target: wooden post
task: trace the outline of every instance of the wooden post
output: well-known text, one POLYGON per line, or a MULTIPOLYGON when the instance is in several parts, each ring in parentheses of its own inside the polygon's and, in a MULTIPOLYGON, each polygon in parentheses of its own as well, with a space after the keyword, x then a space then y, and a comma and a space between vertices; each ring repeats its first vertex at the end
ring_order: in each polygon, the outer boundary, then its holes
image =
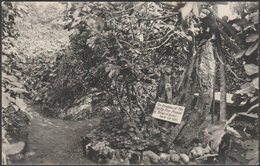
MULTIPOLYGON (((216 40, 217 52, 220 63, 219 68, 220 66, 220 90, 221 94, 220 103, 220 119, 219 119, 221 123, 225 123, 226 119, 226 86, 225 69, 225 62, 224 57, 222 51, 222 42, 221 37, 219 32, 218 31, 214 34, 216 35, 216 40)), ((214 11, 215 9, 216 14, 218 13, 217 6, 215 5, 213 9, 214 11)))

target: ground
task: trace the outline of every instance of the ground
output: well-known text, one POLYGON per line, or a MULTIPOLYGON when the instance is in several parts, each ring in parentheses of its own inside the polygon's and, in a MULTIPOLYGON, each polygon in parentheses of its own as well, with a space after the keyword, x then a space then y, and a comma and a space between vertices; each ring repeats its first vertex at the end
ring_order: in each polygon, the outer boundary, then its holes
POLYGON ((47 117, 43 113, 43 111, 40 106, 35 105, 30 107, 30 111, 33 115, 33 119, 31 119, 31 124, 28 129, 29 134, 27 143, 28 147, 24 156, 22 155, 18 155, 11 157, 12 160, 12 164, 69 164, 92 164, 88 159, 83 157, 83 154, 80 142, 80 136, 85 135, 93 128, 99 124, 99 120, 95 118, 87 120, 81 121, 71 121, 47 117))

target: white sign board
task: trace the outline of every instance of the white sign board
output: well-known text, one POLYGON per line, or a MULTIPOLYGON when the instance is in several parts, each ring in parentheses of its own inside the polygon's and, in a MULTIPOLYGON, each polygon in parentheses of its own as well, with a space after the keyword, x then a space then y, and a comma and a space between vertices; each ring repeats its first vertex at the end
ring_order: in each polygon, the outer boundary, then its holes
POLYGON ((153 112, 152 117, 163 120, 175 123, 180 124, 184 113, 185 107, 165 103, 157 102, 156 104, 153 112))

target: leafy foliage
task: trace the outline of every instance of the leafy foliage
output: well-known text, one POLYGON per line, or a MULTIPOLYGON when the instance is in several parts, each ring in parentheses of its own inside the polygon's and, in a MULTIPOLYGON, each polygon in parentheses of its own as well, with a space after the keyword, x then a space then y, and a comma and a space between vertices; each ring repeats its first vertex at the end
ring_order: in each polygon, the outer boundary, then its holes
MULTIPOLYGON (((196 34, 196 40, 202 43, 212 37, 212 32, 206 32, 207 26, 212 30, 215 28, 208 25, 199 29, 202 21, 209 18, 207 11, 205 16, 201 15, 203 8, 210 8, 211 3, 169 3, 151 2, 147 3, 139 2, 123 3, 119 2, 103 3, 96 2, 92 3, 68 3, 67 8, 67 13, 64 19, 66 23, 65 28, 71 32, 70 36, 72 52, 68 59, 69 65, 73 63, 74 68, 78 68, 77 72, 65 70, 67 66, 63 68, 68 74, 69 78, 76 78, 72 73, 77 73, 83 82, 79 82, 83 94, 88 86, 94 86, 108 93, 111 99, 111 104, 115 106, 115 111, 123 112, 126 116, 120 116, 121 120, 116 120, 117 124, 109 127, 104 119, 105 126, 103 126, 106 130, 113 129, 112 133, 108 133, 107 139, 112 138, 111 142, 115 141, 115 146, 128 146, 126 142, 136 137, 143 140, 152 138, 154 134, 156 138, 152 142, 157 142, 162 139, 165 135, 163 130, 158 130, 159 126, 154 127, 155 133, 151 133, 145 130, 153 128, 151 124, 145 124, 152 119, 147 116, 156 100, 159 81, 163 74, 169 72, 173 80, 171 83, 173 89, 177 89, 178 84, 181 80, 181 76, 186 70, 185 64, 190 60, 191 52, 190 47, 192 35, 196 34), (120 135, 125 133, 126 130, 131 137, 125 141, 120 135), (128 123, 133 123, 135 127, 128 129, 128 123), (115 136, 119 136, 118 140, 114 140, 115 136), (192 14, 185 13, 187 11, 191 12, 192 14), (164 69, 169 67, 169 71, 164 69), (163 134, 158 137, 158 133, 163 134), (123 130, 121 126, 125 126, 123 130), (143 134, 139 134, 141 130, 143 134)), ((245 74, 253 75, 258 72, 257 67, 250 65, 245 67, 247 73, 242 73, 240 58, 255 53, 257 38, 254 34, 236 45, 245 45, 245 49, 238 53, 235 44, 230 43, 224 48, 227 53, 235 54, 236 59, 231 57, 227 57, 228 66, 226 71, 231 73, 232 77, 228 76, 228 91, 234 91, 241 82, 238 85, 231 81, 235 79, 241 81, 245 74), (255 43, 249 46, 247 42, 255 43), (235 66, 236 70, 232 70, 235 66)), ((235 32, 240 37, 245 35, 240 32, 237 24, 244 26, 244 24, 239 24, 239 19, 234 20, 229 20, 228 25, 235 29, 238 28, 235 32)), ((63 84, 72 90, 78 83, 75 79, 68 79, 72 82, 63 84)), ((146 141, 146 143, 140 143, 136 148, 144 149, 150 146, 156 146, 158 145, 145 144, 150 141, 146 141)), ((248 83, 244 85, 253 85, 247 88, 251 91, 257 85, 255 79, 254 83, 248 83)), ((104 138, 104 132, 101 128, 96 134, 104 138)), ((159 141, 158 148, 163 147, 164 141, 159 141)), ((131 143, 131 140, 128 145, 134 148, 137 143, 131 143)), ((69 94, 78 94, 79 91, 74 90, 69 94)), ((231 41, 229 37, 225 37, 224 42, 231 41)), ((217 147, 221 142, 222 136, 216 144, 217 147)), ((237 40, 232 34, 231 40, 237 40)), ((77 98, 72 95, 69 99, 77 98)), ((224 27, 223 31, 228 32, 224 27)), ((248 19, 249 22, 254 19, 248 19)), ((114 121, 112 117, 111 122, 114 121)), ((158 125, 156 121, 154 124, 158 125)))
POLYGON ((14 135, 18 132, 21 126, 28 124, 30 114, 26 111, 27 105, 24 99, 28 91, 24 85, 24 81, 23 79, 24 75, 24 71, 23 69, 26 58, 18 54, 15 43, 15 41, 19 35, 17 31, 16 22, 15 22, 17 17, 21 17, 25 12, 26 8, 20 7, 16 3, 10 2, 3 2, 2 5, 2 42, 2 116, 3 119, 2 124, 2 131, 4 131, 2 137, 5 141, 3 145, 7 147, 3 153, 3 164, 7 164, 7 155, 19 152, 23 148, 23 144, 10 144, 9 142, 14 135), (14 151, 10 151, 9 146, 12 146, 14 151))
MULTIPOLYGON (((104 116, 100 127, 89 134, 99 140, 107 140, 112 148, 122 148, 135 151, 153 150, 161 153, 171 149, 166 140, 169 131, 161 125, 159 121, 149 116, 156 101, 160 100, 160 85, 165 75, 169 75, 169 87, 165 87, 173 90, 171 95, 176 95, 179 88, 188 69, 187 65, 195 55, 201 55, 195 51, 204 43, 213 39, 216 31, 222 32, 224 50, 225 54, 234 56, 227 56, 228 91, 233 92, 243 83, 240 90, 235 92, 253 106, 241 116, 258 117, 255 113, 260 106, 256 104, 259 88, 257 72, 259 72, 257 51, 258 43, 258 3, 242 3, 235 11, 240 17, 230 21, 225 17, 217 18, 221 25, 211 21, 214 15, 211 9, 215 4, 207 2, 93 2, 83 2, 67 3, 60 2, 55 5, 63 7, 61 11, 54 5, 43 8, 35 3, 23 5, 19 3, 3 3, 3 73, 3 93, 2 97, 3 101, 4 126, 13 125, 16 119, 9 115, 19 112, 26 112, 26 103, 23 99, 27 97, 46 106, 48 113, 59 116, 78 103, 78 99, 84 98, 93 87, 107 94, 106 102, 110 110, 114 110, 104 116), (16 18, 25 14, 29 16, 18 20, 16 18), (46 17, 47 12, 53 12, 52 17, 46 17), (244 60, 244 72, 240 66, 244 60), (16 33, 19 28, 20 34, 16 33)), ((212 152, 218 153, 224 137, 228 134, 240 137, 239 132, 229 126, 215 128, 208 136, 211 143, 211 150, 200 147, 193 148, 196 157, 201 157, 205 154, 211 157, 217 154, 208 154, 212 152)), ((186 158, 184 162, 188 162, 187 155, 183 154, 176 158, 186 158)), ((253 163, 257 162, 256 158, 248 158, 253 163)), ((94 93, 93 98, 98 97, 98 93, 94 93)), ((160 158, 167 158, 164 154, 160 158)), ((257 152, 254 148, 253 153, 257 152)))
MULTIPOLYGON (((259 60, 257 49, 258 43, 258 31, 257 27, 259 23, 255 17, 258 17, 259 10, 258 7, 258 3, 246 3, 239 3, 239 7, 233 9, 242 17, 236 19, 232 21, 232 26, 237 29, 237 33, 242 39, 243 49, 235 55, 235 59, 243 59, 244 63, 244 69, 247 76, 247 82, 241 85, 241 89, 236 91, 236 93, 241 101, 247 101, 248 105, 250 105, 246 113, 239 113, 240 118, 236 118, 235 122, 231 124, 235 128, 229 128, 230 134, 234 135, 238 138, 243 138, 247 141, 241 141, 240 144, 245 149, 246 159, 249 160, 249 163, 241 160, 238 158, 244 158, 241 156, 232 157, 236 159, 236 160, 246 164, 259 164, 259 159, 257 156, 259 152, 254 148, 247 148, 244 144, 250 143, 249 147, 253 146, 254 138, 257 137, 255 128, 257 128, 257 123, 249 124, 248 126, 249 121, 243 122, 248 118, 252 123, 252 118, 258 118, 257 112, 257 108, 259 108, 259 104, 257 103, 259 86, 257 73, 259 73, 259 67, 257 63, 259 60), (245 135, 245 130, 250 132, 250 134, 246 133, 245 135), (243 130, 242 132, 241 127, 243 130)), ((221 143, 221 139, 227 131, 219 129, 221 130, 215 130, 219 132, 217 137, 214 138, 215 141, 219 140, 216 147, 221 143)), ((229 121, 230 124, 234 120, 237 115, 235 114, 229 121)))
MULTIPOLYGON (((179 61, 187 61, 186 53, 188 40, 185 34, 181 33, 181 29, 177 22, 178 19, 177 14, 172 14, 171 9, 167 10, 163 10, 163 5, 159 3, 101 3, 73 3, 68 8, 68 12, 66 18, 67 23, 66 28, 72 32, 71 41, 72 47, 78 57, 78 61, 83 61, 85 68, 83 71, 89 70, 84 80, 97 87, 108 92, 116 105, 120 107, 124 112, 130 112, 130 117, 134 116, 132 110, 135 109, 142 113, 147 108, 146 101, 148 100, 152 101, 156 94, 156 85, 159 80, 161 69, 165 66, 173 66, 170 72, 174 72, 177 76, 184 72, 184 67, 180 66, 179 61), (162 34, 164 30, 168 34, 162 34), (143 92, 139 94, 134 94, 137 92, 143 92), (167 17, 159 18, 163 15, 167 17), (128 105, 129 109, 124 108, 128 105), (124 11, 120 11, 123 7, 124 11), (136 98, 130 96, 137 96, 136 98)), ((178 85, 177 81, 172 84, 178 85)), ((174 76, 177 80, 179 78, 174 76)))
POLYGON ((247 113, 252 112, 252 108, 253 109, 259 108, 259 105, 255 102, 258 97, 259 85, 259 78, 257 74, 258 72, 259 74, 259 68, 258 64, 259 58, 257 49, 258 45, 258 28, 259 22, 258 18, 259 10, 258 8, 259 4, 257 3, 248 3, 244 2, 246 3, 241 3, 239 7, 234 11, 238 13, 239 13, 241 17, 241 19, 239 19, 235 20, 234 25, 236 25, 238 29, 239 29, 238 34, 244 37, 243 40, 244 48, 239 54, 236 58, 241 58, 245 61, 244 65, 244 69, 247 76, 247 82, 242 85, 240 91, 239 89, 236 93, 238 94, 248 96, 244 98, 249 102, 247 103, 252 103, 250 111, 247 113), (240 10, 243 9, 245 10, 240 10))

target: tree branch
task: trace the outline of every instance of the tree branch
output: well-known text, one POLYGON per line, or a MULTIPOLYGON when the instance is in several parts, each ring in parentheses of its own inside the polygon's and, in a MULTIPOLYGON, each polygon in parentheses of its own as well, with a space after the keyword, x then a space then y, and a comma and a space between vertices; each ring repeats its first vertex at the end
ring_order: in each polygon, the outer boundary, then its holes
POLYGON ((105 21, 106 22, 112 21, 113 20, 117 18, 125 17, 130 18, 134 18, 140 20, 146 21, 150 21, 155 20, 164 19, 176 16, 177 15, 179 14, 177 13, 175 13, 167 16, 154 18, 147 18, 141 17, 131 16, 123 15, 117 16, 105 21))
POLYGON ((237 75, 231 68, 229 65, 225 65, 229 71, 233 74, 233 76, 239 80, 244 81, 246 81, 238 76, 237 75))
POLYGON ((136 99, 137 105, 140 109, 144 115, 145 117, 146 115, 145 111, 140 102, 138 98, 138 94, 135 88, 134 87, 133 85, 134 92, 136 96, 136 99))
POLYGON ((240 47, 236 46, 225 32, 220 29, 218 29, 221 34, 229 46, 230 47, 235 51, 238 52, 241 50, 240 47))
POLYGON ((132 23, 130 23, 130 26, 132 34, 132 40, 135 41, 136 37, 135 39, 135 35, 133 29, 132 23))
POLYGON ((117 38, 115 33, 113 31, 113 34, 115 38, 116 41, 121 49, 123 48, 121 44, 119 42, 117 38))
POLYGON ((170 34, 166 40, 159 45, 154 47, 147 48, 145 49, 146 51, 155 49, 159 48, 164 45, 164 44, 168 42, 168 40, 174 35, 170 34))
POLYGON ((130 112, 133 112, 132 104, 131 99, 130 89, 129 84, 129 80, 130 79, 126 78, 126 87, 128 102, 130 112))
POLYGON ((118 41, 122 42, 128 45, 133 48, 134 46, 130 44, 130 43, 119 39, 118 41))
POLYGON ((155 41, 160 40, 161 40, 168 36, 170 36, 168 35, 174 31, 172 30, 171 30, 168 32, 162 37, 150 40, 145 41, 148 43, 155 41))
POLYGON ((220 63, 226 67, 227 67, 228 70, 232 73, 234 77, 238 79, 238 80, 245 81, 245 80, 237 76, 237 74, 233 71, 229 65, 225 65, 221 58, 218 56, 216 56, 220 63))
POLYGON ((137 17, 133 17, 129 16, 128 18, 136 18, 140 20, 144 20, 149 21, 153 20, 164 19, 176 16, 177 15, 179 14, 177 13, 172 14, 167 16, 154 18, 147 18, 137 17))
POLYGON ((115 80, 116 88, 115 86, 117 101, 118 99, 119 104, 123 111, 124 112, 128 115, 131 120, 133 120, 132 116, 130 115, 126 109, 122 104, 119 96, 117 88, 118 86, 117 79, 115 80))

